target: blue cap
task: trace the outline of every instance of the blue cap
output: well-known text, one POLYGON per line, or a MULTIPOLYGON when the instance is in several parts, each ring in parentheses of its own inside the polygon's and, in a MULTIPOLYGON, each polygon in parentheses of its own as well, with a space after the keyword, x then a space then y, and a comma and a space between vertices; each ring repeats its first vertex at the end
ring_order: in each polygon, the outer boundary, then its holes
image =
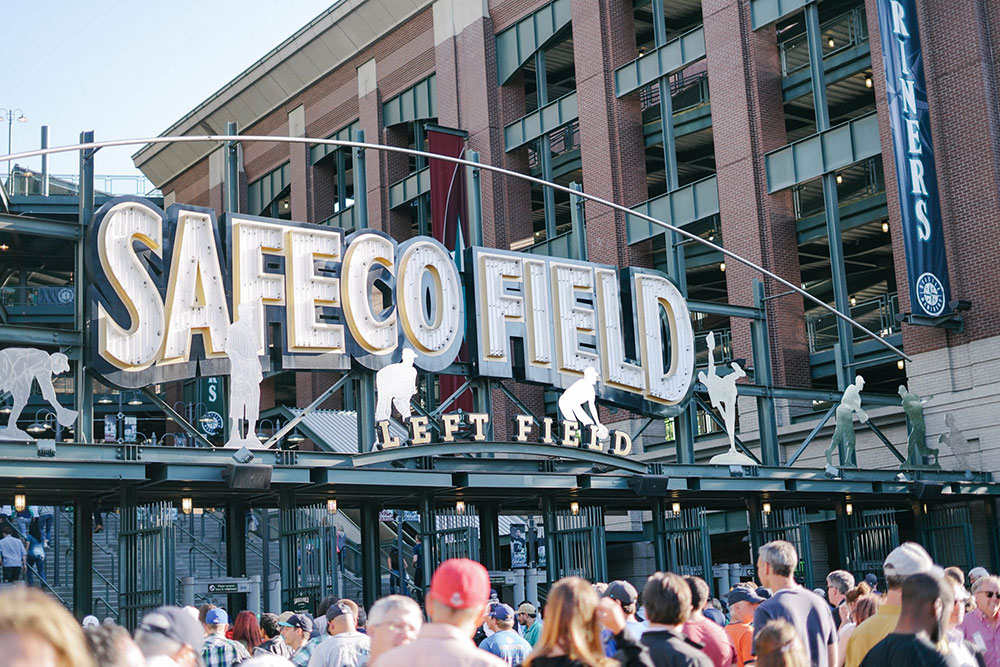
POLYGON ((313 622, 306 614, 293 614, 285 621, 277 623, 281 626, 301 629, 307 633, 311 633, 313 628, 313 622))
POLYGON ((729 591, 726 601, 728 606, 731 606, 738 602, 748 602, 754 604, 758 604, 764 602, 765 598, 761 597, 757 592, 746 587, 738 586, 729 591))
POLYGON ((489 615, 494 619, 504 621, 512 619, 514 615, 514 611, 509 605, 503 604, 496 604, 493 608, 489 615))
POLYGON ((229 622, 227 612, 221 608, 215 608, 208 611, 206 615, 205 622, 208 625, 213 625, 228 624, 229 622))

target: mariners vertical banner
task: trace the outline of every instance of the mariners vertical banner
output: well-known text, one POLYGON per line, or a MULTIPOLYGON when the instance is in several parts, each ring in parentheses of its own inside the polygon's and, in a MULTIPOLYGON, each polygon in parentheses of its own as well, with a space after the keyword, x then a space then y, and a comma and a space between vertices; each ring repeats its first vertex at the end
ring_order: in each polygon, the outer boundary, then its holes
POLYGON ((950 298, 950 291, 940 209, 921 46, 914 0, 877 0, 878 14, 891 124, 897 180, 901 207, 908 278, 913 313, 937 318, 946 312, 950 298))

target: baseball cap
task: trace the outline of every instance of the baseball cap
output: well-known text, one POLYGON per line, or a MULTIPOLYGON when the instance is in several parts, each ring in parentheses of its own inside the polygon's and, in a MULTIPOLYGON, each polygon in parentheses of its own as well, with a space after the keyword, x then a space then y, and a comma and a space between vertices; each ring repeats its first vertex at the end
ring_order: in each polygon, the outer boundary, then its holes
POLYGON ((636 603, 638 597, 638 593, 635 587, 627 581, 621 580, 616 580, 610 582, 602 597, 607 597, 617 601, 626 606, 636 603))
POLYGON ((491 617, 497 620, 505 621, 513 618, 514 612, 512 608, 508 605, 500 603, 494 606, 490 613, 491 617))
POLYGON ((985 568, 981 567, 975 567, 970 570, 968 575, 970 579, 974 578, 977 579, 985 576, 989 576, 988 572, 985 568))
POLYGON ((205 621, 205 625, 228 624, 229 622, 227 612, 221 608, 215 608, 208 611, 206 615, 205 621))
POLYGON ((864 578, 865 583, 866 583, 873 588, 877 587, 878 581, 877 576, 873 573, 867 573, 864 578))
POLYGON ((327 622, 331 621, 336 618, 342 615, 351 615, 353 618, 353 611, 347 604, 340 602, 330 605, 325 614, 327 622))
POLYGON ((279 622, 286 622, 291 616, 295 614, 295 612, 288 610, 279 613, 279 622))
POLYGON ((906 542, 890 552, 884 563, 884 571, 886 576, 893 576, 897 577, 925 573, 931 570, 934 565, 930 556, 922 546, 914 542, 906 542))
POLYGON ((96 616, 92 615, 88 615, 83 618, 82 623, 83 628, 95 627, 99 627, 99 621, 96 616))
POLYGON ((726 602, 729 607, 738 602, 748 602, 754 604, 759 604, 766 599, 757 594, 757 592, 746 587, 738 586, 729 591, 726 597, 726 602))
POLYGON ((484 606, 488 600, 490 588, 488 572, 484 566, 469 559, 462 558, 445 560, 433 574, 428 597, 454 609, 465 609, 484 606))
POLYGON ((538 613, 534 605, 528 602, 524 602, 517 608, 517 613, 522 613, 526 614, 530 616, 534 616, 538 613))
POLYGON ((313 626, 313 622, 309 617, 304 614, 291 613, 285 621, 279 621, 278 625, 280 626, 301 629, 307 633, 311 633, 313 626))
POLYGON ((201 624, 182 608, 169 606, 162 606, 144 616, 137 630, 147 633, 158 634, 166 638, 191 647, 195 649, 199 649, 204 639, 205 634, 201 624))

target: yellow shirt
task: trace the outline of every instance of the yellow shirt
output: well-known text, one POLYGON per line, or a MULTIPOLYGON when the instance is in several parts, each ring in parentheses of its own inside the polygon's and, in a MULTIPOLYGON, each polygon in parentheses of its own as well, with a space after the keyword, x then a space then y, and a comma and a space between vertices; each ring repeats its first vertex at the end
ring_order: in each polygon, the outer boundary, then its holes
POLYGON ((859 667, 862 661, 869 651, 896 628, 901 612, 901 605, 883 604, 873 616, 867 619, 855 628, 848 640, 846 652, 846 660, 845 667, 859 667))

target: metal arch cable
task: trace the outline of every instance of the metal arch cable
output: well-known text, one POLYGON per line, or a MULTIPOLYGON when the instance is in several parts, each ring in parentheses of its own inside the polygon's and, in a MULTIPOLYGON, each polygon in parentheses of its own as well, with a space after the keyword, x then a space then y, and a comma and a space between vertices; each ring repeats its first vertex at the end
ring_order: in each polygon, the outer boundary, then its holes
POLYGON ((856 328, 903 359, 913 361, 908 355, 858 322, 794 284, 757 264, 682 228, 675 226, 580 190, 574 190, 556 183, 488 164, 408 148, 345 140, 298 137, 247 135, 186 135, 99 141, 21 152, 0 157, 0 162, 65 152, 145 144, 194 143, 200 142, 253 141, 327 145, 383 151, 447 161, 476 169, 484 169, 584 198, 651 223, 708 247, 782 284, 856 328))

